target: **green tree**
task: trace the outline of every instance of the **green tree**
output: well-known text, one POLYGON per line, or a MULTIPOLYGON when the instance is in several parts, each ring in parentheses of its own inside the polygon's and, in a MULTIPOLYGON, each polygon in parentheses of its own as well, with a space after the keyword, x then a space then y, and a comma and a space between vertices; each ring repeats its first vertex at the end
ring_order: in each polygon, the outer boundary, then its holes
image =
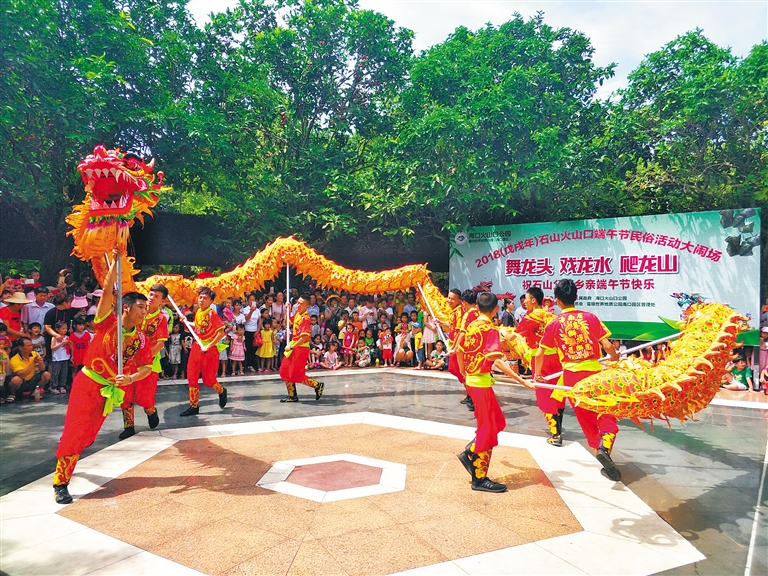
POLYGON ((551 219, 555 199, 561 191, 579 187, 594 177, 590 170, 584 170, 581 161, 585 147, 599 123, 601 105, 592 100, 597 84, 612 74, 612 67, 597 68, 591 60, 593 49, 585 35, 566 28, 555 29, 545 24, 541 15, 525 20, 517 13, 512 20, 498 27, 489 25, 475 32, 459 27, 446 41, 422 53, 412 63, 409 88, 402 94, 402 105, 398 110, 398 137, 380 153, 391 154, 394 160, 380 164, 372 181, 384 184, 366 194, 365 205, 373 207, 371 215, 380 230, 426 233, 444 239, 447 231, 473 224, 551 219))
POLYGON ((66 258, 65 225, 62 219, 75 201, 83 198, 83 188, 74 167, 99 142, 149 154, 166 130, 165 116, 177 105, 188 79, 183 75, 194 49, 188 38, 197 32, 185 9, 186 2, 157 3, 141 0, 125 2, 73 0, 9 0, 1 13, 3 34, 0 38, 0 128, 6 152, 0 160, 0 184, 3 190, 3 201, 14 205, 25 217, 36 241, 48 247, 41 272, 49 282, 66 258))
POLYGON ((766 173, 766 127, 768 120, 766 80, 768 48, 765 43, 755 47, 749 57, 742 61, 733 56, 730 49, 721 48, 706 39, 699 29, 681 36, 647 57, 629 76, 629 86, 620 92, 620 100, 611 113, 607 128, 610 138, 609 153, 614 159, 615 177, 623 183, 625 195, 633 199, 635 213, 679 212, 751 206, 768 192, 766 173))

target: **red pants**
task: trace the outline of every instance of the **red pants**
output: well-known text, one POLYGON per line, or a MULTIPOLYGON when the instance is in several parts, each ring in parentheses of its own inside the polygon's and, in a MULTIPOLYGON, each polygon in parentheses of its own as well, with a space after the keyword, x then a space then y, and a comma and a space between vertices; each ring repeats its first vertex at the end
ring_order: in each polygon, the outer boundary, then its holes
MULTIPOLYGON (((541 411, 546 414, 556 414, 559 410, 565 406, 565 399, 559 401, 552 398, 552 390, 541 388, 536 388, 535 392, 537 404, 541 411)), ((559 359, 557 355, 545 355, 542 366, 542 375, 547 376, 561 371, 562 369, 559 359)), ((550 384, 555 384, 558 380, 555 378, 546 382, 550 384)), ((532 365, 532 373, 535 378, 535 361, 532 365)))
MULTIPOLYGON (((570 400, 575 415, 587 439, 589 446, 594 449, 599 448, 601 438, 604 433, 612 433, 617 434, 619 430, 615 416, 604 414, 598 414, 581 406, 573 406, 574 402, 570 400)), ((574 372, 564 371, 563 382, 565 386, 572 387, 578 382, 596 373, 595 372, 587 371, 574 372)))
POLYGON ((474 453, 478 454, 489 450, 498 445, 498 433, 504 430, 506 423, 505 418, 492 387, 479 387, 467 386, 467 390, 475 406, 474 414, 477 422, 474 453))
POLYGON ((464 385, 466 381, 464 376, 459 369, 457 357, 455 354, 449 356, 448 365, 448 372, 453 375, 458 379, 460 383, 464 385))
POLYGON ((301 383, 308 379, 306 372, 306 366, 310 351, 309 347, 300 346, 293 349, 289 357, 284 357, 279 370, 281 379, 287 383, 301 383))
POLYGON ((127 388, 125 398, 121 408, 125 409, 132 404, 137 404, 143 408, 151 408, 155 406, 155 399, 159 374, 153 371, 149 376, 135 383, 127 388))
POLYGON ((78 455, 87 447, 93 443, 106 417, 103 413, 105 398, 100 395, 101 386, 86 375, 81 371, 75 377, 68 403, 62 435, 56 454, 57 459, 67 456, 78 455))
POLYGON ((219 365, 219 351, 214 344, 203 353, 198 343, 195 342, 190 351, 187 366, 187 370, 188 384, 190 388, 200 388, 199 378, 202 373, 202 383, 208 387, 213 387, 217 382, 217 373, 219 365))

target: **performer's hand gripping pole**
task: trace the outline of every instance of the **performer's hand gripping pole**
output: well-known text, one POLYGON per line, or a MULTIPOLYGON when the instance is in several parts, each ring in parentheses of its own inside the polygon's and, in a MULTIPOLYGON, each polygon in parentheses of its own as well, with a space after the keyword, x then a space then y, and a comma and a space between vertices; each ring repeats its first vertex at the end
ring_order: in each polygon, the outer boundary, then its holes
POLYGON ((168 296, 168 300, 171 304, 179 316, 180 320, 185 324, 189 331, 200 347, 204 353, 207 349, 203 344, 201 340, 194 330, 194 326, 187 320, 186 316, 182 313, 180 309, 170 294, 168 296))

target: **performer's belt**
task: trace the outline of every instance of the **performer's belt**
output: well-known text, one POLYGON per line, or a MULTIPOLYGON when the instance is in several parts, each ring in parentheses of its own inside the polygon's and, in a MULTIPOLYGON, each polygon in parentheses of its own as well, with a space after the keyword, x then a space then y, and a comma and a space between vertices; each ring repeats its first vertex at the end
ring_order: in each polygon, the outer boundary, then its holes
POLYGON ((119 406, 124 402, 125 391, 112 382, 87 367, 83 367, 82 372, 97 383, 101 385, 100 393, 105 399, 105 403, 102 415, 106 416, 115 409, 115 405, 119 406))
POLYGON ((598 372, 602 371, 602 364, 596 359, 592 360, 588 360, 568 362, 563 362, 562 365, 564 371, 577 372, 587 371, 592 372, 598 372))
POLYGON ((466 377, 466 385, 468 386, 482 388, 490 388, 494 384, 494 380, 490 373, 482 373, 484 374, 468 375, 466 377))

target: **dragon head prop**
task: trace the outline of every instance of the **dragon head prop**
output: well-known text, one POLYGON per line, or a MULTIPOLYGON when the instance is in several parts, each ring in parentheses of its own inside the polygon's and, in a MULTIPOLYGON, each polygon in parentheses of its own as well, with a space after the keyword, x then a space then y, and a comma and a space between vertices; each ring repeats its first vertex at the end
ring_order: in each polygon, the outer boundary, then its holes
POLYGON ((135 155, 122 152, 120 148, 110 149, 98 144, 92 153, 81 161, 77 167, 85 186, 86 195, 82 204, 76 205, 66 221, 74 228, 67 233, 73 236, 75 243, 73 254, 84 260, 99 258, 117 245, 124 247, 127 243, 129 228, 137 217, 142 224, 144 214, 151 214, 151 209, 157 204, 159 197, 156 192, 162 188, 163 172, 154 173, 154 161, 145 163, 135 155))

